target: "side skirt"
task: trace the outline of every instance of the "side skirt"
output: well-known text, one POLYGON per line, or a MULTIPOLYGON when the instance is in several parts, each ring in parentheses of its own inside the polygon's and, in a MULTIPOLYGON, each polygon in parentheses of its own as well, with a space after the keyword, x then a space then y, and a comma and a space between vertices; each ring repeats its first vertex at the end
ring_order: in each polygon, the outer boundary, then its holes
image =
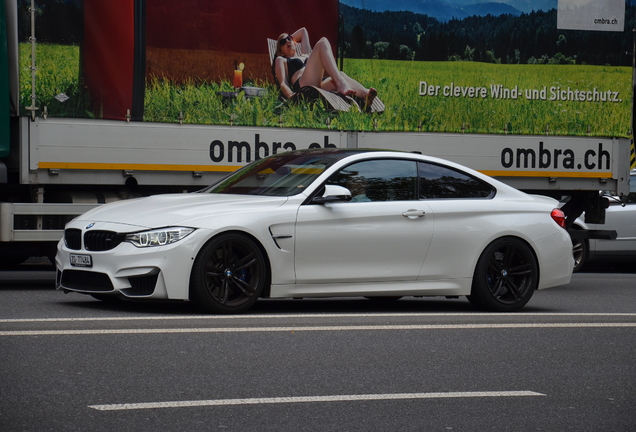
POLYGON ((453 279, 429 281, 411 281, 375 283, 371 282, 365 283, 317 284, 300 284, 272 285, 270 298, 324 297, 371 296, 377 295, 388 296, 458 296, 469 295, 471 290, 472 278, 462 278, 460 279, 453 279))

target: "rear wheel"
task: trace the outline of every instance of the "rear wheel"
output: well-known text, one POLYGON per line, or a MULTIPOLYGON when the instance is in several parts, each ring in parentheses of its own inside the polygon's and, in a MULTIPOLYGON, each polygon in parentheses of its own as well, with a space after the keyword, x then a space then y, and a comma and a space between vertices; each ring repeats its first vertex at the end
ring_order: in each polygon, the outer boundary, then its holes
POLYGON ((198 306, 210 312, 223 313, 237 313, 244 312, 256 302, 263 290, 267 280, 266 261, 258 245, 251 239, 243 234, 231 233, 217 237, 204 246, 195 260, 191 274, 190 287, 190 298, 198 306))
POLYGON ((538 285, 538 267, 533 252, 527 244, 518 239, 510 237, 496 240, 485 249, 478 261, 473 280, 471 294, 468 298, 470 302, 479 307, 490 311, 505 312, 515 311, 523 307, 530 299, 538 285))

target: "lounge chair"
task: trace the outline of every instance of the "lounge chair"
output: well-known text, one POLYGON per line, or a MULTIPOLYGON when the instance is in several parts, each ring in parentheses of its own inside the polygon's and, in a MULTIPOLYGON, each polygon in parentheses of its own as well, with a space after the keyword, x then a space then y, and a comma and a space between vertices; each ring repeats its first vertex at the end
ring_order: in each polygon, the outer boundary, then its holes
MULTIPOLYGON (((340 93, 328 91, 316 86, 305 86, 301 88, 300 94, 295 98, 299 99, 304 98, 312 101, 320 99, 331 109, 341 111, 348 111, 352 109, 359 111, 365 110, 365 101, 359 98, 338 94, 340 93)), ((368 109, 367 107, 367 112, 384 112, 385 106, 377 96, 368 109)), ((270 58, 270 63, 273 64, 277 49, 277 40, 267 39, 270 58)), ((302 55, 300 44, 296 44, 296 48, 298 55, 302 55)))

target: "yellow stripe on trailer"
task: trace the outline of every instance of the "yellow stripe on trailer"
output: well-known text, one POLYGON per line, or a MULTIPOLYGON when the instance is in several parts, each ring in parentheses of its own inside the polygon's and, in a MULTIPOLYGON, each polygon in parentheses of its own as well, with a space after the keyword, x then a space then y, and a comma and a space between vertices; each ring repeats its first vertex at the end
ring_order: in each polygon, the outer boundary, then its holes
POLYGON ((477 170, 482 173, 492 177, 544 177, 567 178, 612 178, 612 172, 584 172, 576 171, 578 172, 556 171, 516 171, 494 170, 477 170))
POLYGON ((213 172, 232 172, 242 167, 240 166, 216 165, 184 165, 162 164, 137 164, 107 163, 83 163, 61 162, 38 162, 38 169, 64 169, 87 170, 111 170, 156 171, 190 171, 213 172))

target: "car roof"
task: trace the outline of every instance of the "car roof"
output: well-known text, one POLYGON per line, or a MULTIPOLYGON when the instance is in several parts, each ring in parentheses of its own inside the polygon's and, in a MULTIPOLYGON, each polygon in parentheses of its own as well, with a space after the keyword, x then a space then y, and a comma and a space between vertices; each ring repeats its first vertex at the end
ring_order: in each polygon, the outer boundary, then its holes
MULTIPOLYGON (((419 151, 408 151, 377 148, 315 148, 313 149, 301 149, 283 153, 278 153, 278 155, 293 154, 305 154, 314 156, 332 158, 336 160, 348 159, 352 162, 359 160, 365 159, 365 156, 371 156, 376 154, 380 157, 385 157, 396 156, 401 158, 410 157, 424 161, 441 164, 461 170, 488 181, 492 184, 493 182, 500 183, 495 179, 481 173, 465 165, 457 163, 447 159, 427 155, 423 154, 419 151)), ((334 169, 337 164, 334 164, 334 169)))

